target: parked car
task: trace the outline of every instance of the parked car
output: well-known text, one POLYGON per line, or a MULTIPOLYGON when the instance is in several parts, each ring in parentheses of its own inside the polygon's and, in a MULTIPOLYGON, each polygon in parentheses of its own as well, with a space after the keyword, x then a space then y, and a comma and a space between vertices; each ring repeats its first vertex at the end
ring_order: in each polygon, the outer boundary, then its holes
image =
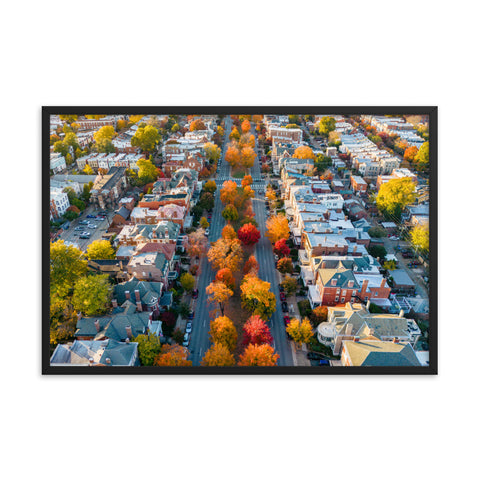
POLYGON ((284 321, 285 326, 288 326, 290 322, 290 319, 289 315, 284 315, 283 319, 284 321))
POLYGON ((194 289, 196 290, 193 290, 192 294, 192 298, 196 299, 197 297, 198 299, 198 289, 194 289))
POLYGON ((277 262, 279 259, 278 255, 276 254, 274 254, 274 257, 277 262))
POLYGON ((192 310, 191 309, 188 315, 188 319, 193 319, 194 317, 194 313, 196 313, 192 310))
POLYGON ((182 345, 186 347, 189 345, 189 333, 186 333, 184 336, 184 340, 182 345))
POLYGON ((78 222, 80 226, 81 225, 88 225, 90 222, 86 220, 82 220, 78 222))
POLYGON ((83 232, 82 235, 81 233, 79 238, 82 239, 88 239, 90 238, 90 234, 88 233, 83 232))
POLYGON ((74 230, 77 231, 83 231, 84 229, 84 227, 80 226, 77 227, 76 226, 74 230))
POLYGON ((285 293, 281 292, 280 293, 280 298, 283 302, 284 301, 286 300, 286 296, 285 293))
POLYGON ((209 228, 206 228, 205 232, 205 236, 208 236, 210 231, 209 228))
POLYGON ((186 330, 185 330, 187 334, 191 333, 192 329, 192 322, 188 322, 186 325, 186 330))
POLYGON ((284 289, 283 285, 279 285, 279 291, 282 292, 284 291, 284 289))
POLYGON ((85 217, 87 218, 95 218, 95 215, 92 215, 90 214, 85 217))
POLYGON ((288 312, 288 306, 286 302, 285 301, 281 303, 282 311, 284 312, 288 312))
POLYGON ((308 352, 307 354, 307 358, 310 359, 318 360, 322 359, 322 357, 319 353, 315 352, 308 352))
POLYGON ((97 225, 93 224, 88 224, 87 227, 91 229, 96 229, 97 227, 97 225))

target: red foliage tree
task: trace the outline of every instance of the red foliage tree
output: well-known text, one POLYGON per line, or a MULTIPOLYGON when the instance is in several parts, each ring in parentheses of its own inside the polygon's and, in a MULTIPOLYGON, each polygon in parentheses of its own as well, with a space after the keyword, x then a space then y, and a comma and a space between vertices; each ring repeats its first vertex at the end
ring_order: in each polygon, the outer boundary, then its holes
POLYGON ((174 326, 176 321, 176 316, 171 312, 167 311, 162 313, 161 318, 162 322, 164 322, 169 326, 174 326))
POLYGON ((225 284, 226 286, 232 290, 234 290, 235 286, 235 280, 233 276, 232 271, 228 268, 221 268, 217 273, 215 279, 216 282, 221 282, 225 284))
POLYGON ((259 265, 254 255, 251 255, 248 259, 244 266, 243 272, 244 274, 245 275, 249 273, 258 273, 259 269, 259 265))
POLYGON ((238 231, 238 238, 246 245, 252 245, 258 242, 260 238, 260 232, 252 223, 247 223, 241 227, 238 231))
POLYGON ((286 239, 283 238, 279 240, 274 244, 274 251, 277 255, 285 257, 288 257, 290 254, 290 249, 286 243, 286 239))
POLYGON ((260 315, 253 315, 248 319, 243 328, 244 333, 243 338, 243 344, 245 345, 252 344, 256 345, 267 344, 271 344, 273 340, 270 330, 265 321, 261 319, 260 315))

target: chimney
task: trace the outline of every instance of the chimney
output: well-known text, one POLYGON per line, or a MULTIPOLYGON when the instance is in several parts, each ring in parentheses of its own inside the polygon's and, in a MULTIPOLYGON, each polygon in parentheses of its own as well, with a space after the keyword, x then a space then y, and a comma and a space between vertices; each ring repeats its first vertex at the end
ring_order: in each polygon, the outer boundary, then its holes
POLYGON ((94 360, 91 356, 89 359, 89 366, 93 366, 94 360))
POLYGON ((370 303, 370 299, 368 299, 366 305, 366 310, 369 311, 370 303))
POLYGON ((137 311, 141 312, 143 310, 142 305, 140 301, 137 301, 136 303, 137 311))
POLYGON ((165 238, 168 239, 169 239, 169 235, 168 228, 165 228, 165 238))
POLYGON ((347 323, 345 334, 349 336, 350 335, 352 335, 353 326, 350 322, 348 325, 347 323))
POLYGON ((97 333, 100 331, 100 323, 98 319, 96 319, 94 323, 97 333))
POLYGON ((128 337, 125 339, 125 343, 128 344, 130 343, 130 339, 128 337))
POLYGON ((357 249, 357 245, 355 245, 353 249, 353 253, 356 253, 357 249))
POLYGON ((130 300, 130 293, 129 291, 125 291, 125 296, 127 300, 130 300))
POLYGON ((111 365, 111 359, 107 357, 105 360, 107 365, 111 365))
POLYGON ((140 297, 140 293, 139 290, 135 290, 135 294, 136 302, 140 302, 141 301, 140 297))
POLYGON ((384 288, 386 281, 386 280, 387 279, 383 278, 381 283, 380 288, 384 288))
POLYGON ((152 320, 153 318, 153 312, 150 312, 149 315, 149 320, 152 320))
POLYGON ((402 308, 399 313, 399 317, 402 318, 404 317, 404 311, 402 308))
POLYGON ((375 331, 376 330, 372 327, 369 327, 368 330, 368 334, 372 336, 374 335, 375 331))
POLYGON ((359 342, 359 337, 356 337, 352 340, 355 342, 359 342))
POLYGON ((132 330, 131 325, 127 325, 125 328, 127 336, 128 339, 129 337, 129 340, 132 336, 132 330))
POLYGON ((80 312, 78 312, 77 315, 77 321, 79 321, 82 317, 82 313, 80 312))
POLYGON ((392 341, 394 341, 392 342, 398 344, 399 342, 399 341, 398 337, 394 337, 392 341))
POLYGON ((118 304, 116 299, 114 297, 112 300, 112 306, 113 308, 117 308, 118 304))
POLYGON ((361 290, 361 294, 358 296, 363 297, 366 292, 368 285, 368 280, 364 280, 362 283, 361 290))

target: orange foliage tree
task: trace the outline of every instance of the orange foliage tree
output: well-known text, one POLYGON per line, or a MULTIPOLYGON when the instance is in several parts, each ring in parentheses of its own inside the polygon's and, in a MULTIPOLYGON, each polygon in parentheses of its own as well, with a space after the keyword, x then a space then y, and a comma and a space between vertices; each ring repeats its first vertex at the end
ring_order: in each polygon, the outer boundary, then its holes
POLYGON ((246 133, 250 131, 251 127, 251 126, 250 122, 246 119, 242 122, 241 127, 241 129, 243 133, 246 133))
POLYGON ((233 239, 237 238, 237 235, 232 225, 230 224, 226 224, 224 228, 222 229, 221 236, 224 239, 233 239))
POLYGON ((250 311, 254 314, 259 315, 265 319, 274 313, 276 309, 276 298, 273 292, 270 291, 270 283, 262 280, 252 273, 250 273, 244 276, 242 283, 240 287, 241 293, 242 306, 250 311))
POLYGON ((217 344, 221 344, 228 348, 232 352, 236 346, 237 340, 238 335, 235 327, 232 321, 228 317, 224 316, 220 316, 210 322, 210 337, 212 342, 217 344))
POLYGON ((220 198, 223 204, 228 204, 233 203, 237 194, 237 183, 231 180, 229 180, 224 182, 221 190, 220 191, 220 198))
POLYGON ((188 354, 188 350, 181 346, 177 344, 173 345, 164 345, 161 350, 160 354, 155 357, 153 365, 156 366, 191 366, 193 362, 187 360, 188 354))
POLYGON ((235 366, 235 359, 226 346, 220 343, 215 343, 206 351, 201 363, 202 366, 235 366))
POLYGON ((253 166, 256 155, 255 152, 251 146, 247 146, 243 148, 242 147, 240 161, 241 166, 245 169, 251 168, 253 166))
POLYGON ((223 268, 218 271, 215 278, 215 281, 224 283, 229 289, 234 290, 235 286, 235 280, 231 271, 229 268, 223 268))
POLYGON ((202 257, 206 254, 208 246, 208 240, 204 234, 204 229, 198 229, 198 230, 188 235, 188 243, 186 247, 187 252, 190 257, 202 257))
POLYGON ((239 140, 241 135, 240 134, 237 127, 234 127, 231 132, 229 136, 229 139, 232 140, 239 140))
POLYGON ((272 243, 274 243, 283 238, 288 239, 290 231, 289 230, 288 219, 283 215, 276 215, 268 218, 266 223, 267 231, 266 235, 272 243))
POLYGON ((416 156, 418 152, 418 148, 416 146, 412 146, 408 148, 407 148, 404 153, 404 159, 408 160, 409 161, 414 161, 415 157, 416 156))
POLYGON ((251 175, 245 175, 242 180, 241 182, 241 186, 244 188, 253 184, 253 179, 251 175))
POLYGON ((301 147, 297 147, 295 151, 293 156, 294 158, 307 159, 315 159, 315 155, 310 147, 306 146, 299 146, 301 147))
POLYGON ((239 142, 239 146, 242 147, 249 146, 253 148, 255 147, 255 136, 252 134, 243 134, 240 138, 239 142))
POLYGON ((259 265, 254 255, 251 255, 245 263, 243 271, 244 275, 246 275, 250 273, 256 275, 258 274, 259 269, 259 265))
POLYGON ((206 293, 209 295, 208 300, 210 302, 217 302, 219 306, 222 316, 224 313, 224 309, 225 305, 229 298, 233 295, 233 291, 229 288, 221 281, 216 281, 209 284, 206 288, 206 293))
POLYGON ((240 152, 238 148, 234 146, 229 146, 226 152, 225 156, 225 160, 233 167, 234 167, 239 164, 240 160, 240 152))
POLYGON ((206 130, 206 127, 204 123, 201 119, 196 119, 198 120, 194 120, 190 125, 190 131, 201 130, 206 130))
POLYGON ((258 345, 250 344, 245 349, 243 353, 240 357, 238 364, 240 366, 275 366, 278 359, 279 359, 279 355, 274 353, 273 347, 267 344, 258 345))
POLYGON ((207 254, 209 260, 212 264, 213 268, 217 270, 228 268, 233 272, 237 271, 241 263, 243 256, 243 250, 240 242, 237 238, 233 239, 228 239, 220 238, 212 244, 207 254))

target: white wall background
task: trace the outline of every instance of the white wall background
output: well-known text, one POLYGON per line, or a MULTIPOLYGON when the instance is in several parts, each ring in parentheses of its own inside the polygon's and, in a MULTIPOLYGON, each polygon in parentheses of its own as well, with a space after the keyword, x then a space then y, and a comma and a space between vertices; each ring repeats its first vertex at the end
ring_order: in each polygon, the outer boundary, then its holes
POLYGON ((190 478, 201 479, 286 478, 344 478, 375 479, 472 478, 478 452, 478 331, 476 238, 473 234, 478 186, 478 13, 475 2, 362 1, 325 2, 257 1, 149 2, 87 0, 73 3, 62 1, 4 3, 0 32, 2 55, 0 130, 2 139, 2 303, 1 386, 1 469, 6 478, 27 479, 48 473, 48 478, 190 478), (440 375, 433 378, 222 377, 48 378, 40 376, 40 105, 439 105, 440 192, 440 375))

